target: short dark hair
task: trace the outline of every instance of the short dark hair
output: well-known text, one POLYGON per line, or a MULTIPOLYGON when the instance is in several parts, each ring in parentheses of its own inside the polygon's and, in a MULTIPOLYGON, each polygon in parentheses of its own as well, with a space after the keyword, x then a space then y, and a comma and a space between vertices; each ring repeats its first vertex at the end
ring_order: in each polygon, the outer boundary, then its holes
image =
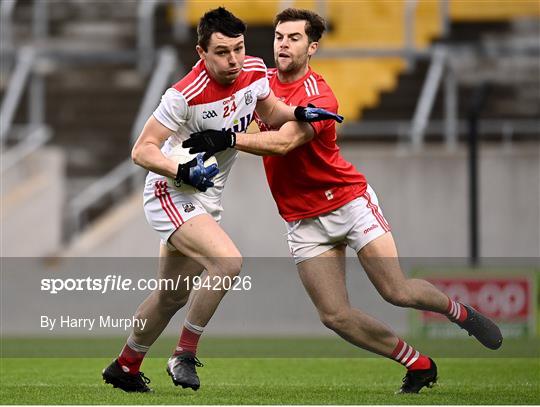
POLYGON ((198 45, 207 51, 212 34, 218 32, 230 38, 236 38, 245 33, 246 29, 246 24, 223 7, 220 7, 206 12, 200 20, 197 28, 198 40, 198 45))
POLYGON ((321 16, 309 10, 292 8, 287 8, 278 14, 275 18, 274 23, 274 27, 281 23, 292 21, 306 21, 305 30, 310 43, 313 42, 319 41, 326 28, 326 22, 321 16))

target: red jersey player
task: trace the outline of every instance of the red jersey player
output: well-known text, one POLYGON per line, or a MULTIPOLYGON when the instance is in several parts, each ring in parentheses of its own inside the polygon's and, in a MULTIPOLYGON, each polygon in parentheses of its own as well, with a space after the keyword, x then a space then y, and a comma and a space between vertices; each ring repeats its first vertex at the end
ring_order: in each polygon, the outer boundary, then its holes
MULTIPOLYGON (((430 387, 437 379, 437 368, 432 359, 416 350, 396 335, 389 327, 350 305, 346 288, 344 259, 346 245, 352 247, 369 278, 384 299, 397 306, 408 307, 441 313, 476 337, 482 344, 491 349, 498 349, 503 341, 500 330, 494 323, 467 305, 453 301, 427 281, 406 278, 400 268, 396 249, 389 225, 382 212, 376 195, 362 174, 341 157, 336 141, 335 123, 330 120, 311 124, 290 122, 278 128, 261 119, 260 128, 271 130, 262 134, 240 134, 234 139, 220 131, 209 130, 194 134, 184 145, 196 152, 203 151, 215 152, 217 148, 234 147, 238 150, 264 156, 264 163, 269 185, 281 215, 287 222, 289 247, 297 265, 300 277, 324 324, 350 343, 399 362, 408 369, 400 391, 404 393, 417 393, 424 387, 430 387)), ((277 97, 292 105, 312 103, 337 113, 338 104, 330 88, 321 76, 311 70, 309 60, 318 48, 318 42, 324 30, 324 21, 316 14, 308 10, 286 9, 275 17, 274 55, 277 69, 269 71, 270 85, 277 97)))
POLYGON ((199 338, 227 290, 222 283, 237 276, 240 270, 242 259, 238 249, 219 225, 222 210, 221 197, 228 175, 238 153, 233 149, 214 154, 218 164, 204 167, 202 153, 187 163, 179 165, 168 157, 169 153, 192 133, 206 129, 219 128, 227 135, 239 134, 247 129, 255 111, 268 121, 278 126, 290 120, 313 121, 327 119, 343 120, 339 115, 313 107, 291 107, 278 100, 269 87, 266 67, 261 59, 245 56, 244 41, 245 24, 222 7, 205 13, 199 22, 197 51, 201 59, 185 77, 165 92, 159 105, 147 122, 132 151, 135 163, 149 170, 144 191, 144 210, 149 223, 161 236, 159 277, 184 282, 173 289, 157 289, 137 308, 136 319, 147 321, 144 329, 134 328, 121 353, 103 372, 105 382, 129 392, 149 392, 148 380, 139 369, 145 354, 167 325, 172 317, 187 301, 193 285, 188 284, 189 279, 199 275, 206 268, 211 286, 204 283, 193 298, 176 348, 167 365, 167 371, 176 385, 197 390, 200 384, 195 367, 201 365, 195 355, 199 338), (174 185, 185 183, 199 189, 195 194, 169 186, 168 178, 175 180, 174 185))

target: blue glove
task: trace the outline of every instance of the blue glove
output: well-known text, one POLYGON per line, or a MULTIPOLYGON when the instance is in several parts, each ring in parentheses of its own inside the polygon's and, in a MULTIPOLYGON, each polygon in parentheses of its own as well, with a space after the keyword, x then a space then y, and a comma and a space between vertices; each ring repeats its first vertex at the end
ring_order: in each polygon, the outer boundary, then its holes
POLYGON ((190 161, 184 164, 179 164, 177 174, 175 180, 175 184, 178 188, 184 183, 192 186, 198 189, 199 191, 204 192, 209 188, 214 186, 214 183, 210 180, 218 174, 219 170, 216 164, 213 164, 207 167, 204 166, 203 154, 199 154, 190 161))
POLYGON ((318 108, 311 104, 308 104, 308 107, 298 106, 295 108, 294 113, 295 116, 298 121, 307 122, 313 122, 331 119, 336 121, 339 123, 343 123, 344 117, 340 115, 334 113, 321 108, 318 108))

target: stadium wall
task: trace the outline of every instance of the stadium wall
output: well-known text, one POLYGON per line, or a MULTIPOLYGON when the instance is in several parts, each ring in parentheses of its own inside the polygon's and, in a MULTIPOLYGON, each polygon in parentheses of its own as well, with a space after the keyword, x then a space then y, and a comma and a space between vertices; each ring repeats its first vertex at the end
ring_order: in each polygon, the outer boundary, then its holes
MULTIPOLYGON (((465 149, 450 153, 442 147, 429 147, 420 153, 386 146, 347 144, 342 147, 343 155, 365 174, 378 195, 385 216, 391 225, 401 257, 466 257, 468 253, 468 192, 467 153, 465 149)), ((499 144, 482 146, 480 157, 480 255, 486 257, 540 257, 540 150, 537 143, 512 145, 507 148, 499 144)), ((222 224, 245 257, 289 257, 285 236, 286 230, 267 186, 261 159, 247 154, 241 154, 230 175, 223 202, 224 212, 222 224)), ((92 256, 155 256, 159 239, 146 223, 142 206, 142 192, 127 200, 122 207, 116 209, 74 243, 75 255, 92 256)))
POLYGON ((40 149, 1 174, 1 209, 0 213, 1 233, 1 256, 51 256, 61 247, 64 197, 65 193, 65 157, 63 152, 59 149, 51 147, 40 149))

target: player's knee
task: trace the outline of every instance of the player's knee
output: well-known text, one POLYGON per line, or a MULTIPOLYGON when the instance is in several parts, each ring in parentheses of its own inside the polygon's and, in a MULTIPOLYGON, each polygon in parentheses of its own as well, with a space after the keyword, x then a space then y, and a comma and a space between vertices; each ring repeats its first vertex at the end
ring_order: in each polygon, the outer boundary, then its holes
POLYGON ((175 295, 173 293, 162 291, 158 292, 158 305, 160 310, 164 313, 170 313, 174 314, 186 304, 188 299, 188 295, 183 296, 175 295))
POLYGON ((407 290, 403 288, 386 287, 385 289, 381 290, 381 294, 384 299, 391 304, 395 306, 402 307, 410 307, 412 304, 412 298, 407 290))
POLYGON ((340 331, 349 323, 351 311, 350 308, 345 308, 331 312, 324 313, 320 313, 320 319, 323 324, 328 328, 335 331, 340 331))
POLYGON ((209 275, 217 275, 221 277, 227 276, 232 278, 239 275, 242 267, 243 259, 240 255, 236 257, 221 258, 212 268, 208 270, 209 275))

